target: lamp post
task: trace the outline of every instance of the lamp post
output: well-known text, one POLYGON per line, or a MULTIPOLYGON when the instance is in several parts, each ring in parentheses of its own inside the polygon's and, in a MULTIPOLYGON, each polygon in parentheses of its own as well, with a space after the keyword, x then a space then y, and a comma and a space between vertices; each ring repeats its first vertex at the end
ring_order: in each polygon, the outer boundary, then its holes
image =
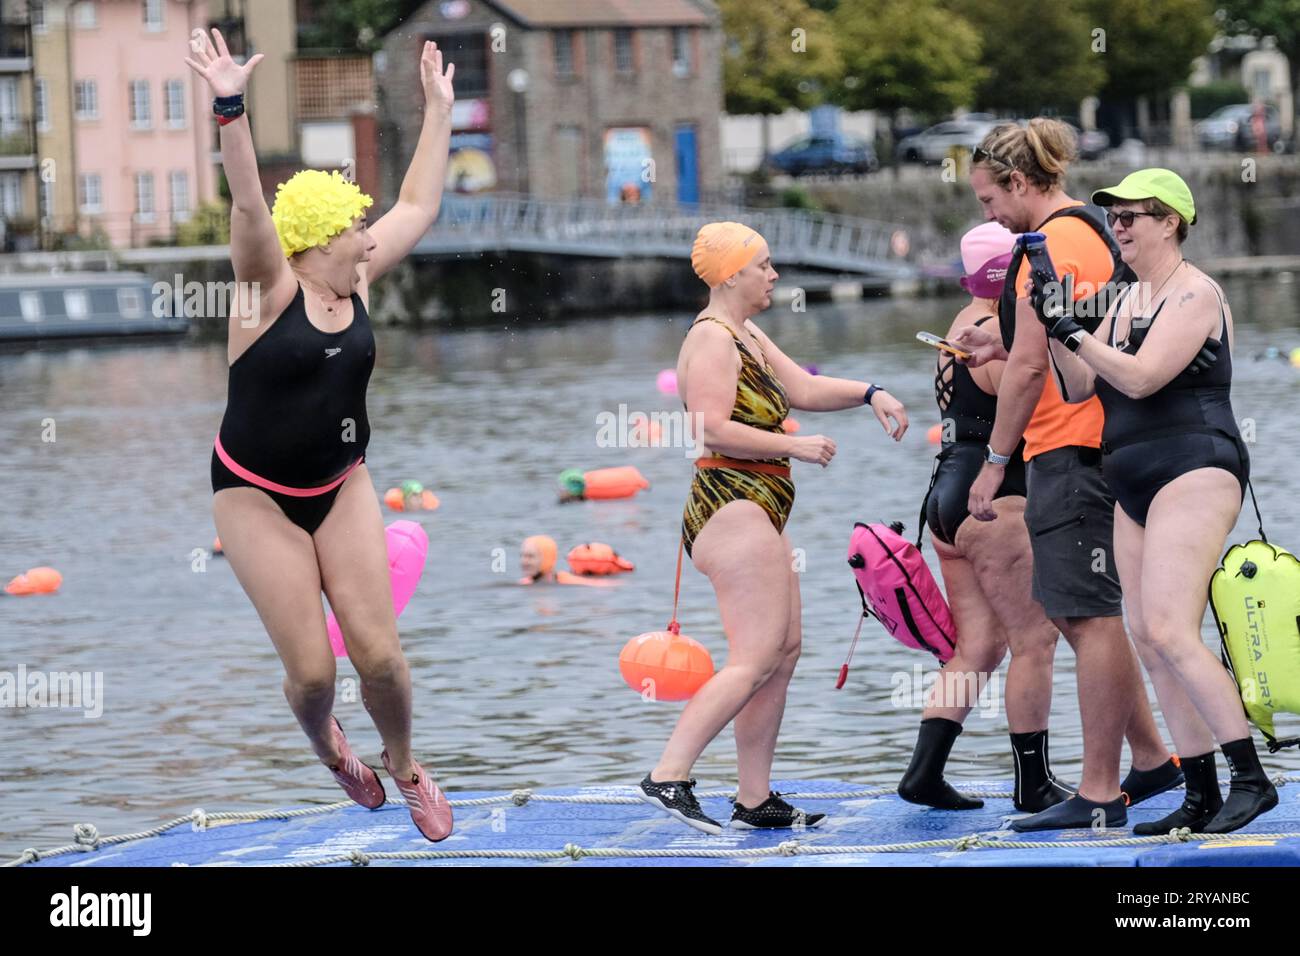
POLYGON ((525 94, 528 88, 530 79, 528 72, 522 68, 517 68, 510 71, 507 77, 507 84, 514 94, 515 132, 515 146, 517 166, 516 184, 520 194, 526 194, 530 191, 526 149, 526 136, 524 112, 525 106, 525 94))

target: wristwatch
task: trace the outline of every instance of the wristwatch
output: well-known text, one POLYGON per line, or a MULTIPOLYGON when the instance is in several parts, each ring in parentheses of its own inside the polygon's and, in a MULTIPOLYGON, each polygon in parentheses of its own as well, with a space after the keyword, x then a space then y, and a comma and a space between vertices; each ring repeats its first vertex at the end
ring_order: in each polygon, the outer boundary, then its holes
POLYGON ((1001 455, 994 452, 990 445, 986 445, 985 460, 986 462, 1001 466, 1007 465, 1011 459, 1011 455, 1001 455))

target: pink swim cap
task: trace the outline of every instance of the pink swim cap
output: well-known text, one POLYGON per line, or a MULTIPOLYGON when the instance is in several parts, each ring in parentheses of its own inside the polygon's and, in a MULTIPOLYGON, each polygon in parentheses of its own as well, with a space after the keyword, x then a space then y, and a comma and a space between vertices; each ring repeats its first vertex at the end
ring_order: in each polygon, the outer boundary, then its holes
POLYGON ((977 297, 995 299, 1000 295, 1017 236, 997 223, 989 221, 968 231, 961 239, 961 254, 965 274, 961 281, 961 287, 977 297))

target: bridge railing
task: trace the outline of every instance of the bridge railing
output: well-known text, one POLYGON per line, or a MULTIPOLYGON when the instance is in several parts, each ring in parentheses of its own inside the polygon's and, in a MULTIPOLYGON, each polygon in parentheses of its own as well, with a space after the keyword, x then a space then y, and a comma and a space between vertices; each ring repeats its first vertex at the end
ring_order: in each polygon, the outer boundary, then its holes
POLYGON ((596 254, 688 255, 697 230, 705 222, 721 220, 743 221, 764 235, 776 260, 857 271, 907 270, 914 266, 915 251, 911 249, 906 227, 898 224, 802 210, 670 204, 607 204, 598 200, 549 200, 505 194, 469 197, 456 195, 445 197, 438 220, 426 240, 425 246, 517 247, 523 244, 546 244, 575 251, 584 247, 596 254))

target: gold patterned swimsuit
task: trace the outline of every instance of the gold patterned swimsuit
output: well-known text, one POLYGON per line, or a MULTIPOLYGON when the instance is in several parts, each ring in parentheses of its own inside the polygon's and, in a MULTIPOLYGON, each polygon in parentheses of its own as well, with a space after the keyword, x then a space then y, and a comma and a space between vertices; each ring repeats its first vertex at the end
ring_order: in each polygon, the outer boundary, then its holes
MULTIPOLYGON (((682 532, 686 552, 690 555, 695 538, 712 515, 729 502, 737 500, 752 500, 766 511, 778 533, 783 531, 794 502, 794 485, 789 476, 789 458, 734 461, 734 467, 697 467, 685 507, 682 532), (750 470, 744 466, 757 466, 764 471, 750 470)), ((741 365, 734 404, 730 419, 768 432, 784 434, 782 424, 791 409, 784 388, 769 365, 760 363, 730 327, 719 319, 706 316, 696 321, 714 321, 728 329, 740 351, 741 365)))

